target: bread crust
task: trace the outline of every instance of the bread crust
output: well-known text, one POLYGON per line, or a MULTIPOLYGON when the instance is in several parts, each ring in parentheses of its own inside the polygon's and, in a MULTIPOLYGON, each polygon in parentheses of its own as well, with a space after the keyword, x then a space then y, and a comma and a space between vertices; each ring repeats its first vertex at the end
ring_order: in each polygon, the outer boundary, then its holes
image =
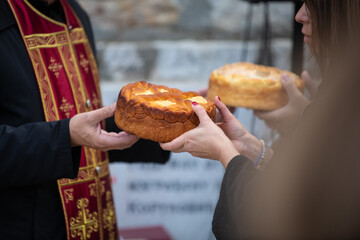
POLYGON ((285 74, 294 79, 296 87, 302 92, 304 91, 305 82, 298 76, 294 73, 276 68, 253 64, 251 63, 241 62, 239 63, 229 64, 217 69, 212 72, 209 81, 208 98, 213 100, 215 96, 219 96, 226 105, 237 107, 242 107, 259 110, 274 110, 285 106, 289 100, 287 95, 282 86, 281 80, 281 76, 285 74))
POLYGON ((216 109, 214 103, 201 97, 195 92, 183 92, 174 88, 169 88, 165 86, 148 83, 144 81, 140 81, 126 85, 122 89, 119 94, 115 114, 115 122, 119 128, 131 134, 137 135, 141 138, 148 139, 158 142, 169 142, 187 131, 191 130, 199 125, 199 119, 192 109, 192 102, 198 100, 197 102, 204 107, 211 120, 215 121, 216 109))

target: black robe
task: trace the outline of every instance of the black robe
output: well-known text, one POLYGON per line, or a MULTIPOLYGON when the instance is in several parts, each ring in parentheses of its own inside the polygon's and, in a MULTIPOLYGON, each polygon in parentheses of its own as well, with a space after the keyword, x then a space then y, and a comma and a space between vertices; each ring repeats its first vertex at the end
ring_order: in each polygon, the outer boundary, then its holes
MULTIPOLYGON (((56 180, 63 178, 75 178, 77 175, 80 157, 80 147, 71 149, 69 131, 69 119, 51 122, 45 122, 40 94, 32 65, 14 17, 6 0, 0 0, 0 239, 66 239, 64 217, 59 192, 56 180)), ((110 161, 141 162, 153 162, 164 163, 169 159, 169 152, 162 150, 156 142, 141 140, 129 149, 109 152, 110 161)), ((90 23, 88 16, 74 0, 67 0, 82 22, 92 48, 95 54, 95 45, 90 23)), ((119 131, 111 118, 106 120, 107 131, 119 131)))

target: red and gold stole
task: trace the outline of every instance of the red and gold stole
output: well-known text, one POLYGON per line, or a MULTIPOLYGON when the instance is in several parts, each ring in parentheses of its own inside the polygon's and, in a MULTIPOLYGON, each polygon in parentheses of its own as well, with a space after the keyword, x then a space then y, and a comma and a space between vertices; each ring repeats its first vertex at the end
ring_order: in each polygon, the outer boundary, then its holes
MULTIPOLYGON (((102 106, 97 65, 84 29, 75 13, 66 0, 60 0, 66 17, 66 24, 51 19, 39 12, 25 0, 7 0, 15 17, 33 66, 40 92, 46 121, 53 121, 72 117, 74 114, 96 109, 102 106)), ((110 181, 108 157, 106 153, 89 148, 83 146, 81 156, 79 173, 76 179, 64 179, 58 180, 58 184, 64 212, 67 232, 67 239, 80 239, 84 240, 99 239, 118 239, 115 214, 110 181)))

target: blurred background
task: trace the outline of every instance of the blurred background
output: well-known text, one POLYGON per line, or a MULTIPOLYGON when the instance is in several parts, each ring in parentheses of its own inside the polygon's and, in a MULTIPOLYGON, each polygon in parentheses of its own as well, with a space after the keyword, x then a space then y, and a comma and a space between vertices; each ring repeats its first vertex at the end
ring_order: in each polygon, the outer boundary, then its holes
MULTIPOLYGON (((97 57, 99 65, 104 104, 107 105, 115 101, 121 88, 128 83, 143 80, 180 89, 184 91, 192 91, 207 87, 210 74, 215 69, 229 63, 244 61, 276 66, 282 69, 291 70, 299 74, 303 68, 312 71, 313 62, 303 55, 302 37, 298 26, 294 25, 295 10, 301 6, 301 1, 252 1, 230 0, 78 0, 90 16, 97 44, 97 57)), ((171 159, 166 165, 146 164, 112 164, 111 169, 118 224, 122 239, 190 239, 203 240, 214 239, 211 230, 211 223, 224 171, 220 163, 210 160, 198 159, 185 154, 171 154, 171 159)), ((265 139, 269 144, 277 137, 276 133, 266 128, 263 122, 254 118, 251 110, 237 109, 235 114, 247 129, 260 138, 265 139)))

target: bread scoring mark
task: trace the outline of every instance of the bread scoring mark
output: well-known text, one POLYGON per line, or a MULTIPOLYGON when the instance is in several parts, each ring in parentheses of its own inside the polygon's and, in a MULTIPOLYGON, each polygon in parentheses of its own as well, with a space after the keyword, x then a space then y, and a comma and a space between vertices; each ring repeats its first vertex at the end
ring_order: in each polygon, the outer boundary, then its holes
POLYGON ((138 95, 152 95, 155 93, 149 90, 144 91, 146 92, 137 93, 133 94, 137 96, 138 95))
MULTIPOLYGON (((133 94, 136 96, 141 95, 152 95, 156 94, 156 93, 148 89, 144 92, 141 92, 133 94)), ((158 89, 159 93, 168 93, 169 91, 165 89, 159 89, 159 91, 158 89)))
POLYGON ((186 99, 189 100, 193 102, 196 102, 200 104, 206 104, 207 102, 208 101, 201 96, 197 96, 195 97, 190 98, 186 99))
POLYGON ((271 72, 270 74, 270 71, 264 71, 260 69, 256 71, 256 75, 260 77, 265 78, 269 76, 270 76, 271 72))
POLYGON ((159 106, 166 107, 172 105, 176 105, 176 103, 166 100, 159 100, 151 102, 156 105, 161 105, 159 106))

